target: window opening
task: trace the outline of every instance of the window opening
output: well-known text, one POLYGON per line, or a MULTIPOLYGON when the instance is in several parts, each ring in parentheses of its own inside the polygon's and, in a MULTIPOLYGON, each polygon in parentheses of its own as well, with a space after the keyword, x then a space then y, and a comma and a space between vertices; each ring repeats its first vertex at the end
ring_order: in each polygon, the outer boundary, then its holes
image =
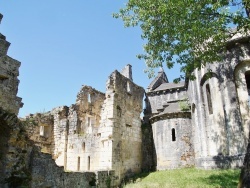
POLYGON ((211 93, 209 84, 206 84, 206 88, 207 100, 208 106, 209 114, 213 114, 213 110, 211 97, 211 93))
POLYGON ((120 106, 117 106, 117 116, 120 117, 121 117, 122 112, 120 106))
POLYGON ((88 170, 90 170, 90 156, 88 156, 88 170))
POLYGON ((130 93, 131 93, 131 86, 130 82, 127 82, 127 92, 130 93))
POLYGON ((245 73, 245 78, 247 87, 248 97, 248 104, 250 107, 250 71, 249 71, 245 73))
POLYGON ((80 171, 80 157, 78 157, 78 158, 77 171, 80 171))
POLYGON ((83 142, 82 147, 84 153, 85 151, 85 142, 83 142))
POLYGON ((195 104, 193 102, 192 107, 192 113, 195 113, 195 104))
POLYGON ((44 136, 44 126, 40 126, 40 136, 44 136))
POLYGON ((176 135, 174 127, 172 130, 172 141, 176 141, 176 135))
POLYGON ((82 130, 81 129, 81 122, 78 118, 77 122, 76 131, 79 135, 80 134, 82 130))
POLYGON ((91 95, 92 94, 88 93, 88 102, 91 103, 91 95))
POLYGON ((88 117, 88 125, 90 128, 91 124, 91 119, 92 118, 88 117))
POLYGON ((0 84, 4 84, 2 85, 7 86, 8 84, 8 77, 1 75, 0 76, 0 84))

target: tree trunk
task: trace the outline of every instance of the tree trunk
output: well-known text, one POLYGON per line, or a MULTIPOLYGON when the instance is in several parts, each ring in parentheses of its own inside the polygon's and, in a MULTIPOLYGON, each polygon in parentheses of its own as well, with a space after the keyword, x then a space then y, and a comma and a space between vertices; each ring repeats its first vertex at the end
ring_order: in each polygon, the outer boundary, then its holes
POLYGON ((250 4, 249 0, 244 0, 243 3, 244 4, 247 17, 250 18, 250 4))

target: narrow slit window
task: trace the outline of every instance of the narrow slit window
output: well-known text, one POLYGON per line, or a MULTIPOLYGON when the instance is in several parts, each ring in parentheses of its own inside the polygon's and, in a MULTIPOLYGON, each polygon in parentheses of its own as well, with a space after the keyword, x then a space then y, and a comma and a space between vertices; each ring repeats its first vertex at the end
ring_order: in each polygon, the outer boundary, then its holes
POLYGON ((195 109, 196 107, 194 103, 192 105, 192 113, 195 113, 195 109))
POLYGON ((90 156, 88 156, 88 170, 90 170, 90 156))
POLYGON ((78 157, 78 158, 77 162, 78 160, 77 167, 77 171, 80 171, 80 157, 78 157))
POLYGON ((91 95, 92 94, 88 93, 88 102, 91 103, 91 95))
POLYGON ((83 152, 85 152, 85 142, 83 142, 82 147, 83 152))
POLYGON ((121 117, 122 112, 120 106, 117 106, 117 116, 120 117, 121 117))
POLYGON ((92 118, 88 117, 88 125, 90 128, 91 124, 91 119, 92 118))
POLYGON ((81 133, 82 129, 81 131, 81 122, 78 118, 77 123, 76 130, 77 134, 81 133))
POLYGON ((206 84, 206 90, 207 98, 207 102, 209 114, 213 114, 213 109, 212 104, 211 93, 209 84, 206 84))
POLYGON ((130 93, 131 93, 131 86, 130 82, 127 82, 127 92, 130 93))
POLYGON ((172 130, 172 141, 176 141, 176 135, 174 127, 172 130))

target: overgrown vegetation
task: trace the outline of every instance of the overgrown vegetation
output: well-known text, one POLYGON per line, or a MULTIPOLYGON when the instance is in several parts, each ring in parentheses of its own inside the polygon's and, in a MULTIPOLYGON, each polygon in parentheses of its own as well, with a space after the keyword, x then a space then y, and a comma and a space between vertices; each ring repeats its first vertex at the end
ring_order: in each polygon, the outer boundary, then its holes
POLYGON ((134 179, 134 183, 127 184, 124 188, 230 188, 237 187, 238 182, 240 173, 240 170, 231 170, 233 169, 225 170, 204 170, 192 168, 188 168, 184 169, 179 169, 163 171, 154 172, 149 174, 140 174, 134 179))
POLYGON ((188 102, 188 100, 186 97, 185 99, 178 101, 178 104, 182 112, 183 111, 189 111, 190 110, 190 106, 188 102))
POLYGON ((114 14, 114 18, 121 18, 124 22, 125 27, 129 27, 140 26, 142 33, 140 38, 145 39, 144 52, 146 53, 137 55, 139 59, 144 59, 148 69, 149 78, 154 75, 154 68, 166 65, 168 68, 172 68, 176 63, 180 64, 182 73, 185 73, 175 80, 179 81, 185 77, 194 79, 193 69, 200 68, 208 63, 219 61, 223 58, 219 52, 226 52, 226 44, 229 39, 237 33, 248 34, 250 27, 250 0, 205 0, 201 1, 191 0, 142 0, 128 0, 125 7, 120 9, 119 13, 114 14))

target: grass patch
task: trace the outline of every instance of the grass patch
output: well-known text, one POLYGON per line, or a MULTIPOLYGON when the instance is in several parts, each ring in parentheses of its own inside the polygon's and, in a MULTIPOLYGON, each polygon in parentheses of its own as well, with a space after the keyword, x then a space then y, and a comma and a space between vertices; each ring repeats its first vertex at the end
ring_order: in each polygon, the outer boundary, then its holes
POLYGON ((159 171, 148 174, 142 174, 137 176, 135 183, 131 183, 124 186, 124 188, 233 188, 237 187, 238 182, 240 173, 240 170, 231 170, 233 169, 225 170, 205 170, 190 168, 184 169, 177 169, 173 170, 159 171))

